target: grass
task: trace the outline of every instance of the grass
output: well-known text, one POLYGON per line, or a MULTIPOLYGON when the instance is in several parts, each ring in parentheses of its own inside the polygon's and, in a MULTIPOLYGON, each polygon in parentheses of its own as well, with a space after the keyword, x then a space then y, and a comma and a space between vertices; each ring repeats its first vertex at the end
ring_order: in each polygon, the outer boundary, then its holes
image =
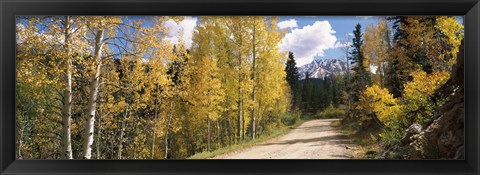
POLYGON ((248 148, 267 141, 277 138, 286 134, 292 129, 293 129, 299 126, 306 121, 310 120, 308 119, 299 119, 293 124, 289 126, 283 126, 270 132, 270 133, 264 135, 260 135, 257 139, 253 140, 248 140, 229 146, 212 151, 208 152, 199 153, 192 156, 186 159, 205 159, 212 158, 216 156, 248 148))
POLYGON ((337 121, 333 121, 330 125, 332 127, 333 127, 337 128, 341 126, 341 120, 335 120, 337 121))
POLYGON ((360 159, 373 159, 377 157, 382 148, 380 143, 379 140, 378 131, 362 130, 355 129, 359 127, 356 123, 345 123, 341 124, 340 122, 341 127, 346 131, 349 138, 357 145, 356 148, 357 148, 356 153, 353 158, 360 159))
POLYGON ((337 107, 330 106, 329 107, 321 111, 316 114, 315 113, 315 118, 320 119, 324 119, 339 118, 343 118, 341 117, 345 116, 345 111, 344 107, 340 106, 336 108, 337 107))

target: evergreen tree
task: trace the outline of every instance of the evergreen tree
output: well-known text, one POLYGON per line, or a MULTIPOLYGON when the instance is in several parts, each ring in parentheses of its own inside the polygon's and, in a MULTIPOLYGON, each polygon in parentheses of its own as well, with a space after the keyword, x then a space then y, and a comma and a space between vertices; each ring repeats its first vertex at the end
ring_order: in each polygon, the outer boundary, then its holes
POLYGON ((285 70, 286 72, 286 79, 289 85, 291 91, 292 97, 292 108, 298 107, 300 106, 301 98, 299 88, 299 76, 298 69, 296 66, 296 62, 294 58, 294 56, 292 52, 289 52, 285 70))
POLYGON ((353 68, 354 74, 353 73, 352 84, 353 100, 354 102, 358 102, 360 94, 365 90, 366 86, 370 84, 371 82, 371 78, 370 73, 368 69, 361 47, 362 49, 363 42, 361 30, 361 25, 357 24, 354 31, 353 32, 354 36, 352 45, 354 49, 350 52, 351 58, 350 56, 350 60, 352 60, 352 64, 355 64, 353 68))
POLYGON ((335 108, 339 107, 339 106, 341 102, 341 92, 346 89, 345 88, 344 86, 343 79, 344 79, 342 75, 337 75, 332 78, 332 104, 335 108))
POLYGON ((323 99, 322 109, 324 109, 331 105, 332 99, 332 92, 331 85, 332 83, 330 79, 329 78, 325 78, 325 80, 322 85, 321 88, 323 92, 322 95, 324 96, 323 99))
POLYGON ((313 96, 312 89, 313 91, 313 86, 309 76, 310 76, 308 72, 306 73, 305 74, 305 78, 302 87, 302 109, 307 110, 311 107, 312 100, 313 96))

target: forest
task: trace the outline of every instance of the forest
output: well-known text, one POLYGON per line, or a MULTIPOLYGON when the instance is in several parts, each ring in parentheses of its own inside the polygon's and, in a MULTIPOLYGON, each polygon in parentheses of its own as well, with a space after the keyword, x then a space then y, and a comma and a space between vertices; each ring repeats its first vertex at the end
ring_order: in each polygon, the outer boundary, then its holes
MULTIPOLYGON (((281 50, 279 44, 288 31, 277 28, 278 16, 201 16, 193 33, 191 47, 187 47, 183 37, 174 45, 167 38, 170 32, 164 24, 168 21, 181 22, 184 17, 151 16, 145 17, 123 16, 18 16, 16 20, 16 159, 184 159, 203 153, 227 148, 266 137, 282 128, 294 127, 303 121, 326 117, 342 118, 341 124, 367 150, 365 154, 369 158, 423 159, 430 158, 462 158, 459 152, 463 146, 463 124, 449 126, 444 130, 447 146, 429 142, 429 137, 420 132, 410 133, 411 127, 423 130, 439 119, 446 104, 463 104, 463 80, 457 72, 464 66, 461 51, 464 33, 463 27, 454 16, 391 16, 379 18, 377 25, 367 25, 364 32, 360 24, 352 25, 353 38, 345 38, 346 73, 335 75, 317 83, 308 76, 300 81, 294 53, 281 50), (423 136, 423 142, 409 139, 412 135, 423 136)), ((453 115, 452 120, 460 121, 463 116, 453 115)), ((463 105, 455 108, 463 112, 463 105)))

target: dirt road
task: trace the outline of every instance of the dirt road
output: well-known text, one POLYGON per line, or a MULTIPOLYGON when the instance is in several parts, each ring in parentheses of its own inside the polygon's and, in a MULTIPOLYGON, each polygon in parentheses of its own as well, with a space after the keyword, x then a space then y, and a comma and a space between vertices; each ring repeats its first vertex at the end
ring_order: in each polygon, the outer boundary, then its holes
POLYGON ((293 129, 287 134, 274 140, 269 141, 246 149, 214 157, 214 159, 347 159, 352 158, 353 152, 351 148, 353 146, 351 141, 339 129, 329 126, 332 122, 339 119, 318 119, 305 122, 297 128, 293 129))

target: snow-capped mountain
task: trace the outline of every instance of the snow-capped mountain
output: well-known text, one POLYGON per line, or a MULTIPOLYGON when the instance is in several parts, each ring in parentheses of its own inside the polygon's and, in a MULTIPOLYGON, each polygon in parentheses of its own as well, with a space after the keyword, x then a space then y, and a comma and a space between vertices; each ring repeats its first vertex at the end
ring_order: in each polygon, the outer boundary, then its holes
POLYGON ((341 74, 345 73, 347 69, 346 66, 346 62, 336 59, 321 59, 319 60, 315 60, 308 64, 301 66, 298 70, 300 78, 300 80, 305 79, 305 76, 307 72, 310 76, 310 78, 314 78, 325 79, 325 77, 330 77, 333 75, 341 74))

